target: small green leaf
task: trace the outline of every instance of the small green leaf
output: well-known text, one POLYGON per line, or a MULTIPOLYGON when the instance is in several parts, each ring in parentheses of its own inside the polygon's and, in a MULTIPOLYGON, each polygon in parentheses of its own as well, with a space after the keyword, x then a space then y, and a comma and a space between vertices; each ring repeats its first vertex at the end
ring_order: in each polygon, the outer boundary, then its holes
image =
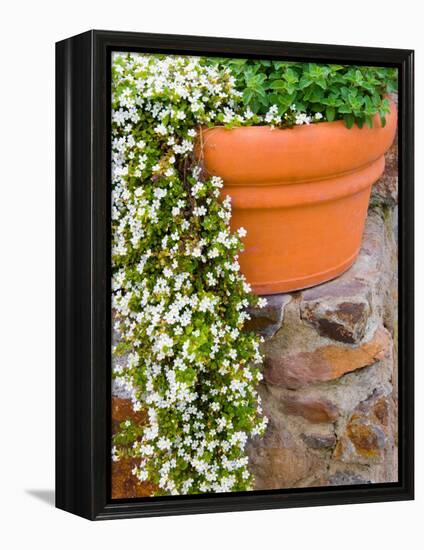
POLYGON ((327 120, 331 122, 332 121, 335 119, 335 108, 330 106, 328 106, 325 111, 326 116, 327 120))
POLYGON ((371 128, 372 128, 373 124, 372 119, 372 117, 368 115, 365 116, 365 121, 368 127, 371 128))
POLYGON ((306 76, 302 76, 299 82, 299 88, 302 89, 303 89, 309 86, 313 83, 313 80, 306 76))
POLYGON ((248 105, 251 101, 254 95, 253 90, 249 88, 245 88, 245 89, 243 92, 243 101, 245 105, 248 105))
POLYGON ((283 77, 288 83, 293 84, 297 82, 298 82, 298 77, 296 73, 293 69, 289 68, 288 68, 284 74, 283 77))
POLYGON ((275 90, 285 90, 286 86, 286 82, 282 80, 274 80, 269 86, 270 89, 275 90))
POLYGON ((351 114, 347 114, 344 116, 344 120, 347 128, 350 129, 351 129, 354 123, 354 116, 351 114))

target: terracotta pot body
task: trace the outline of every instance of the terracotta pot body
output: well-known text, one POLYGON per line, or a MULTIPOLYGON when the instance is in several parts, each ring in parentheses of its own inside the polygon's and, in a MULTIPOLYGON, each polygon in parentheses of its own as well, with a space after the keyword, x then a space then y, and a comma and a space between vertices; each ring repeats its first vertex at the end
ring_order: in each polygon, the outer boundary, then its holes
POLYGON ((245 250, 240 256, 241 269, 256 294, 270 294, 296 290, 319 284, 338 276, 351 266, 359 252, 372 184, 380 177, 384 169, 384 154, 393 142, 397 121, 396 106, 391 102, 391 112, 383 129, 377 116, 373 119, 373 128, 364 127, 347 129, 342 121, 320 123, 288 129, 273 129, 267 126, 246 127, 231 129, 216 127, 202 131, 203 164, 207 173, 221 176, 224 180, 223 196, 230 194, 233 207, 232 228, 245 227, 248 233, 244 240, 245 250))

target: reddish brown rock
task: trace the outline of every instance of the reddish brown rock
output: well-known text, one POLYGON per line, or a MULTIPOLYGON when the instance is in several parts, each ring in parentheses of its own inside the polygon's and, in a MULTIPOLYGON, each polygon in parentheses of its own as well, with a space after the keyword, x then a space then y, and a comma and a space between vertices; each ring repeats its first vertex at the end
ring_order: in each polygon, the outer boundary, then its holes
POLYGON ((380 427, 368 424, 360 420, 350 422, 347 428, 347 435, 354 445, 357 453, 364 457, 378 457, 380 453, 384 448, 385 444, 385 436, 380 427))
POLYGON ((387 398, 383 397, 376 402, 373 407, 373 413, 380 423, 384 426, 388 426, 389 416, 389 407, 388 403, 387 398))
POLYGON ((332 345, 322 346, 311 352, 299 352, 293 355, 269 356, 265 358, 265 368, 264 372, 267 383, 291 389, 297 389, 311 384, 335 379, 349 372, 374 364, 386 356, 390 348, 390 337, 386 330, 382 327, 376 331, 371 341, 356 347, 352 347, 332 345))
POLYGON ((134 459, 122 459, 117 462, 112 462, 112 499, 140 498, 141 497, 152 496, 155 488, 154 485, 148 482, 140 482, 132 473, 132 469, 137 465, 137 461, 134 459))
POLYGON ((142 425, 146 423, 147 416, 145 411, 143 410, 134 413, 131 400, 117 397, 113 395, 112 400, 112 433, 117 433, 119 430, 119 425, 129 419, 133 421, 134 423, 142 425))
POLYGON ((365 419, 356 418, 348 423, 344 437, 338 441, 334 454, 334 458, 343 460, 347 462, 356 462, 360 463, 367 462, 371 460, 379 462, 383 459, 383 454, 386 444, 386 439, 384 431, 377 425, 370 423, 365 419))
MULTIPOLYGON (((112 462, 112 499, 135 498, 149 496, 153 495, 154 487, 150 482, 140 482, 132 473, 133 468, 137 465, 137 460, 133 458, 124 458, 116 462, 112 462)), ((142 425, 146 423, 147 417, 145 411, 134 412, 131 400, 119 398, 114 396, 112 399, 112 433, 114 434, 119 431, 121 423, 129 419, 134 422, 142 425)))
POLYGON ((348 420, 343 433, 339 439, 334 454, 334 458, 346 462, 367 464, 368 463, 384 463, 388 450, 392 456, 395 443, 394 425, 390 421, 392 415, 393 401, 390 396, 385 395, 380 391, 376 390, 370 397, 358 405, 348 420))
POLYGON ((284 413, 287 414, 301 416, 312 423, 325 423, 334 422, 337 418, 339 414, 338 408, 330 401, 324 398, 300 397, 290 396, 292 397, 285 397, 282 404, 284 413))

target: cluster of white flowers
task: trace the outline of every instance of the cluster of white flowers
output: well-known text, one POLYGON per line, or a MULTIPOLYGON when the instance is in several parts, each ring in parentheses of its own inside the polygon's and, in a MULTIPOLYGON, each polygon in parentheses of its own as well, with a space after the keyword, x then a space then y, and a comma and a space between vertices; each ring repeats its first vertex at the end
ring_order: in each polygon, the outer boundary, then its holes
POLYGON ((264 434, 266 424, 256 387, 262 377, 260 370, 261 356, 258 337, 241 329, 249 316, 246 308, 251 305, 265 306, 266 301, 251 294, 237 260, 246 230, 240 227, 236 233, 230 230, 231 199, 221 199, 222 180, 218 177, 204 178, 194 156, 198 127, 220 121, 241 123, 252 115, 239 109, 240 94, 234 89, 234 80, 229 71, 203 64, 199 58, 135 54, 115 54, 113 58, 112 173, 112 284, 115 325, 121 337, 113 353, 128 357, 126 365, 117 369, 115 375, 131 391, 135 410, 146 409, 149 422, 143 427, 126 422, 114 439, 113 460, 119 460, 123 456, 137 457, 138 465, 133 472, 141 481, 148 480, 155 484, 157 494, 177 494, 248 490, 254 480, 248 468, 245 446, 249 437, 264 434))
POLYGON ((259 117, 266 123, 272 126, 279 126, 283 124, 305 125, 309 125, 313 122, 319 122, 324 118, 322 113, 318 112, 314 114, 309 114, 303 111, 299 111, 295 104, 291 105, 288 111, 283 116, 279 115, 278 106, 274 104, 269 108, 267 112, 263 117, 259 117))
POLYGON ((277 124, 281 123, 281 116, 278 115, 278 106, 276 105, 272 105, 269 109, 264 118, 266 123, 271 124, 277 124))

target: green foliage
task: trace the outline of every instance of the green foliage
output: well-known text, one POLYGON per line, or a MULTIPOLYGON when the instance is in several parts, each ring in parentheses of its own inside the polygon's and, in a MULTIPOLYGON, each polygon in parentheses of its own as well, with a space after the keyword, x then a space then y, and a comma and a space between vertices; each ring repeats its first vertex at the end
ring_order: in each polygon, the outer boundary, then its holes
POLYGON ((293 113, 291 106, 295 105, 297 111, 307 112, 311 114, 321 113, 327 121, 344 120, 347 127, 351 128, 355 122, 361 128, 364 123, 371 127, 373 117, 378 114, 385 125, 385 117, 389 111, 389 103, 385 95, 397 91, 397 69, 391 68, 345 65, 308 63, 244 59, 208 58, 206 62, 229 68, 236 81, 236 88, 241 92, 244 105, 258 115, 265 115, 273 104, 278 107, 278 115, 283 117, 283 126, 293 125, 293 113))

